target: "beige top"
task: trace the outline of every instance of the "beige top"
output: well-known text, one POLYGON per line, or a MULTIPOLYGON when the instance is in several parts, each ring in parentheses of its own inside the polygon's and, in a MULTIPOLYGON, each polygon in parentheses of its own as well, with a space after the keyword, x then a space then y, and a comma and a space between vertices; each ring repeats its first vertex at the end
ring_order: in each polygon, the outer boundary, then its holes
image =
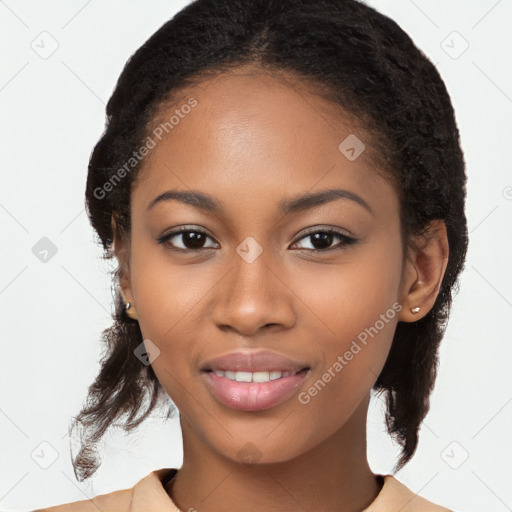
MULTIPOLYGON (((34 512, 168 512, 180 512, 165 490, 162 482, 168 481, 170 476, 177 471, 172 468, 163 468, 152 472, 131 488, 117 491, 95 497, 95 498, 33 511, 34 512)), ((439 506, 415 494, 391 475, 385 475, 383 487, 374 502, 363 512, 453 512, 448 509, 439 506)))

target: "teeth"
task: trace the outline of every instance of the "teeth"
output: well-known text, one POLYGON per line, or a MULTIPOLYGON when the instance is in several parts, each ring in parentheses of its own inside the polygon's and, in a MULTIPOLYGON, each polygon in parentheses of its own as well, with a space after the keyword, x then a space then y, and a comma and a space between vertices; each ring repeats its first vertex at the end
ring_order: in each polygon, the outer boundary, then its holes
POLYGON ((223 371, 215 370, 214 373, 218 376, 222 376, 234 381, 241 382, 245 382, 249 383, 251 382, 262 383, 267 382, 281 378, 290 376, 295 374, 296 372, 285 371, 287 372, 275 371, 247 372, 223 371))
POLYGON ((236 372, 235 379, 236 381, 241 382, 252 382, 252 373, 248 372, 236 372))
MULTIPOLYGON (((252 382, 259 382, 259 383, 263 382, 267 382, 270 380, 270 376, 269 372, 263 371, 261 372, 254 372, 252 375, 252 382)), ((279 372, 274 372, 277 373, 281 373, 279 372)))

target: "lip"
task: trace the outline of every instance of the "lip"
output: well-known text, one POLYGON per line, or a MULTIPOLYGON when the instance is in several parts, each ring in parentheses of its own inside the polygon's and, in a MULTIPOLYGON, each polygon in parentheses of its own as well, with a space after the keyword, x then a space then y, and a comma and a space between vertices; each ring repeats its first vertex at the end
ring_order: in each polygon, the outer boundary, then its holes
POLYGON ((233 352, 205 361, 201 368, 204 371, 241 371, 250 372, 267 371, 296 372, 309 367, 307 362, 295 360, 275 352, 266 350, 264 351, 256 351, 241 351, 233 352))
POLYGON ((276 406, 291 398, 310 372, 310 368, 306 362, 294 360, 272 351, 239 351, 231 353, 206 361, 202 367, 202 372, 207 387, 213 398, 225 406, 237 410, 251 412, 268 409, 276 406), (239 382, 215 374, 214 371, 230 371, 250 372, 277 371, 294 373, 291 375, 262 383, 252 382, 239 382))
POLYGON ((216 400, 227 407, 242 411, 253 412, 271 408, 280 404, 290 398, 295 394, 295 390, 301 385, 310 370, 304 370, 292 375, 271 381, 260 383, 250 382, 252 383, 234 381, 222 376, 218 376, 212 371, 205 371, 204 374, 209 391, 216 400))

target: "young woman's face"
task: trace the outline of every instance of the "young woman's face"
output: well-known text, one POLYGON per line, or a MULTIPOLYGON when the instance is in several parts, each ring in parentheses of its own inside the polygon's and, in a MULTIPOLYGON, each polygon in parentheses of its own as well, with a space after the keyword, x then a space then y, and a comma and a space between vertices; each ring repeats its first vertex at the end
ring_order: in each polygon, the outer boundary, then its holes
POLYGON ((127 296, 134 302, 144 339, 153 342, 161 352, 152 363, 156 376, 179 409, 185 437, 197 439, 216 452, 234 460, 284 461, 299 456, 350 424, 350 418, 361 418, 368 395, 387 358, 401 307, 403 266, 398 199, 391 185, 376 173, 365 134, 329 103, 307 92, 297 83, 292 87, 262 74, 244 75, 240 72, 207 81, 184 92, 182 100, 161 115, 166 122, 173 115, 172 127, 152 133, 156 144, 131 197, 132 224, 127 296), (169 199, 152 202, 166 191, 207 196, 209 201, 169 199), (281 205, 298 200, 301 206, 285 212, 281 205), (215 362, 214 358, 235 353, 241 357, 215 362), (316 194, 332 189, 343 191, 315 199, 316 194), (159 243, 159 239, 181 229, 188 230, 159 243), (270 356, 252 360, 250 356, 270 351, 270 356), (237 372, 217 375, 211 370, 237 372), (331 228, 334 234, 321 234, 331 228))

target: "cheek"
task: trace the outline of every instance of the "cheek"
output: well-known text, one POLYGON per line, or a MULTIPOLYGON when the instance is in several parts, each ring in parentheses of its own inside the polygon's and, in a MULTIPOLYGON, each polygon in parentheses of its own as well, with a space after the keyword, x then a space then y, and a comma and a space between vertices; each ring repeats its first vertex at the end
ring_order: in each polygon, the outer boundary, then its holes
POLYGON ((298 399, 309 411, 304 413, 304 420, 318 417, 318 429, 330 429, 346 420, 363 397, 369 392, 383 367, 389 352, 398 320, 398 314, 402 307, 398 301, 401 272, 400 240, 397 236, 395 243, 381 244, 379 250, 358 252, 358 256, 340 266, 332 267, 332 271, 319 270, 315 276, 309 276, 304 285, 307 290, 307 308, 304 308, 302 324, 310 333, 308 338, 316 342, 317 365, 311 377, 311 384, 298 399), (325 415, 325 408, 329 409, 330 415, 325 415))
POLYGON ((355 307, 347 300, 345 309, 337 304, 337 315, 333 311, 330 320, 336 334, 323 337, 319 340, 317 349, 319 364, 313 368, 307 384, 297 395, 297 414, 295 419, 309 435, 304 437, 303 449, 307 449, 327 438, 348 422, 364 398, 368 396, 386 361, 392 342, 397 322, 398 310, 386 298, 384 293, 380 301, 373 297, 371 302, 366 299, 364 311, 355 307))
POLYGON ((185 393, 181 384, 187 382, 190 378, 191 361, 198 358, 191 340, 200 337, 199 326, 194 320, 194 316, 200 308, 201 301, 209 291, 204 280, 198 281, 194 274, 193 265, 174 266, 170 264, 163 248, 143 241, 133 244, 131 267, 131 286, 135 298, 140 327, 144 340, 150 339, 160 350, 158 357, 151 363, 159 381, 178 406, 181 396, 185 393))
POLYGON ((133 293, 136 299, 140 327, 144 337, 160 341, 163 350, 168 345, 179 345, 180 341, 184 339, 183 332, 189 326, 194 325, 193 317, 201 308, 201 302, 211 291, 212 284, 215 280, 214 270, 202 270, 199 280, 197 268, 194 264, 172 264, 170 257, 166 254, 166 250, 159 245, 146 241, 141 238, 137 242, 135 236, 131 264, 131 281, 133 293))
POLYGON ((301 303, 306 307, 300 306, 301 325, 308 325, 311 330, 315 329, 317 336, 311 336, 319 341, 324 352, 343 351, 345 344, 365 333, 377 323, 380 339, 392 339, 397 313, 401 307, 398 303, 402 266, 399 235, 395 240, 387 240, 387 243, 375 244, 372 250, 365 248, 348 254, 340 264, 325 266, 319 265, 315 272, 304 270, 299 277, 295 277, 291 289, 300 290, 301 303))

